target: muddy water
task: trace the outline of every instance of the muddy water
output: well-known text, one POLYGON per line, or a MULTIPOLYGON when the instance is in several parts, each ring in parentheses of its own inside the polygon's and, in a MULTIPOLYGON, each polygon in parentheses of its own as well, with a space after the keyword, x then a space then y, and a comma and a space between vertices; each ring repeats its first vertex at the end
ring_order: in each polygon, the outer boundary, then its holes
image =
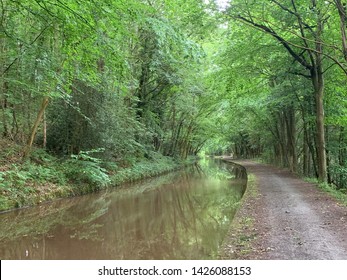
POLYGON ((0 259, 212 259, 217 258, 219 248, 235 212, 238 202, 244 191, 246 181, 242 179, 243 171, 234 166, 212 161, 205 161, 197 165, 175 172, 128 186, 81 197, 61 200, 36 207, 0 214, 0 259))

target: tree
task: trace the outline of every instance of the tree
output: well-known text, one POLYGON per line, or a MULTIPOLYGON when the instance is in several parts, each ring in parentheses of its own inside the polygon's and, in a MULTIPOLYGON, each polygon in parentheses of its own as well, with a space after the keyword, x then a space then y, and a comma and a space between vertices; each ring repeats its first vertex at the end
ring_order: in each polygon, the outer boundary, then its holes
POLYGON ((273 37, 284 49, 302 68, 303 72, 297 74, 306 76, 311 80, 312 84, 316 107, 316 134, 317 154, 318 176, 321 181, 327 181, 326 149, 324 121, 324 65, 323 60, 324 56, 323 41, 323 32, 328 19, 328 13, 323 4, 314 0, 310 1, 310 5, 296 1, 286 1, 284 4, 278 1, 273 0, 266 3, 257 4, 255 3, 243 5, 235 1, 229 9, 227 15, 250 26, 260 30, 273 37), (290 28, 284 28, 285 24, 290 28), (306 18, 302 16, 305 12, 306 18), (294 33, 294 37, 289 35, 294 33))

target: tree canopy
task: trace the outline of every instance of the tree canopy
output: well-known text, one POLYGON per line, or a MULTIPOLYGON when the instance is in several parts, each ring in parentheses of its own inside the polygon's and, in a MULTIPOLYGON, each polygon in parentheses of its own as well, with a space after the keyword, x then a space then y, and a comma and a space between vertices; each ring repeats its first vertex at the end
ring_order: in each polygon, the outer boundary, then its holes
POLYGON ((339 188, 346 188, 347 176, 347 111, 346 84, 347 72, 346 9, 341 1, 319 1, 283 0, 252 1, 234 0, 222 7, 220 1, 186 0, 103 0, 99 1, 61 0, 1 0, 0 24, 1 71, 0 76, 0 132, 2 138, 22 145, 24 158, 29 157, 33 146, 39 146, 51 153, 61 157, 97 150, 99 158, 125 163, 137 158, 152 158, 156 153, 180 159, 203 152, 210 154, 232 154, 236 157, 257 157, 290 169, 295 172, 335 184, 339 188))

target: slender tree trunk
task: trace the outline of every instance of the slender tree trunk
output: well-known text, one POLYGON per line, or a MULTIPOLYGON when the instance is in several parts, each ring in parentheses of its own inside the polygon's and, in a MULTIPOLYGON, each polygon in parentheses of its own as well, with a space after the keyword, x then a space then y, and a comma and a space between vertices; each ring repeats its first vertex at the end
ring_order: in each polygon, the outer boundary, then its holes
POLYGON ((46 148, 47 142, 47 127, 46 116, 46 112, 44 109, 43 120, 43 148, 46 148))
POLYGON ((49 97, 45 96, 42 101, 41 106, 34 124, 31 130, 31 132, 26 145, 24 149, 23 157, 28 157, 30 154, 33 142, 35 137, 40 123, 43 117, 44 113, 49 101, 49 97))
POLYGON ((13 140, 16 140, 16 138, 19 132, 19 127, 17 118, 16 113, 16 109, 15 105, 13 105, 11 106, 12 114, 12 121, 11 136, 13 140))
POLYGON ((345 166, 346 160, 346 150, 347 150, 345 142, 345 127, 340 126, 339 139, 339 165, 341 166, 345 166))
POLYGON ((172 131, 174 138, 173 138, 169 152, 170 157, 171 156, 174 156, 176 153, 177 145, 179 141, 179 139, 181 135, 181 131, 183 126, 184 120, 182 117, 178 126, 177 131, 175 130, 172 131))
POLYGON ((287 143, 288 163, 289 167, 292 172, 297 172, 297 162, 296 141, 296 132, 295 119, 295 115, 294 106, 290 105, 286 110, 284 113, 285 121, 287 129, 287 143))
POLYGON ((297 172, 298 160, 297 150, 296 143, 296 116, 294 107, 292 105, 290 113, 290 132, 289 130, 290 137, 290 141, 292 156, 292 165, 293 169, 292 171, 296 173, 297 172))
POLYGON ((3 81, 2 82, 2 92, 3 94, 1 102, 2 116, 3 133, 2 133, 4 138, 7 138, 9 135, 8 123, 6 111, 8 106, 7 105, 7 99, 6 94, 8 90, 8 87, 7 82, 3 81))
POLYGON ((307 137, 308 139, 306 128, 304 128, 303 146, 303 175, 305 176, 309 176, 310 172, 310 161, 309 148, 307 143, 308 141, 307 137))
POLYGON ((0 75, 1 81, 1 95, 0 99, 2 114, 2 123, 3 129, 2 136, 6 139, 9 135, 8 119, 7 114, 8 103, 7 98, 9 90, 9 86, 7 80, 6 82, 7 74, 5 68, 6 61, 5 57, 7 57, 7 49, 6 45, 5 40, 4 38, 0 38, 0 51, 2 55, 0 57, 0 65, 1 77, 0 75))
MULTIPOLYGON (((318 16, 317 20, 316 43, 316 52, 314 53, 315 61, 311 69, 311 73, 312 81, 315 93, 316 109, 316 123, 317 133, 316 137, 318 168, 318 178, 320 182, 327 182, 327 166, 325 134, 325 130, 324 107, 324 86, 323 63, 323 46, 322 39, 323 27, 324 21, 320 12, 320 10, 317 14, 318 16)), ((316 7, 316 1, 312 1, 314 7, 316 7)))
POLYGON ((346 26, 346 10, 344 6, 341 1, 342 0, 335 0, 335 4, 338 10, 339 15, 340 19, 340 27, 342 44, 342 48, 344 56, 344 58, 347 62, 347 45, 346 26))
MULTIPOLYGON (((346 166, 346 160, 347 152, 346 154, 347 149, 345 141, 345 128, 341 126, 340 128, 339 135, 339 154, 338 152, 339 165, 340 167, 345 168, 346 166)), ((345 174, 342 172, 335 177, 339 178, 336 180, 338 181, 337 184, 339 189, 344 188, 346 188, 347 184, 347 183, 344 177, 345 177, 345 174)))
POLYGON ((304 145, 303 143, 304 149, 304 165, 303 169, 304 171, 304 175, 310 176, 314 173, 318 178, 317 164, 316 163, 316 153, 317 155, 315 148, 314 149, 315 144, 313 140, 314 130, 313 125, 310 121, 307 115, 312 116, 314 115, 313 110, 313 104, 311 104, 312 100, 307 98, 306 103, 307 103, 306 108, 302 103, 301 106, 301 112, 303 124, 304 134, 304 145))
POLYGON ((174 149, 175 136, 176 132, 176 107, 174 102, 172 102, 172 109, 171 126, 171 139, 169 144, 168 153, 169 154, 171 154, 174 149))
MULTIPOLYGON (((330 171, 331 159, 331 152, 330 154, 329 150, 326 150, 327 173, 327 181, 330 185, 331 184, 333 179, 332 180, 332 175, 330 171)), ((325 132, 326 144, 329 148, 330 137, 330 133, 329 128, 327 125, 325 128, 325 132)))
POLYGON ((312 79, 315 91, 316 111, 316 133, 317 157, 318 173, 318 177, 319 181, 323 182, 327 182, 327 173, 326 150, 325 136, 324 117, 324 83, 323 74, 321 69, 315 69, 312 79))
POLYGON ((281 111, 277 113, 278 119, 278 136, 280 147, 280 156, 281 154, 280 162, 280 166, 283 167, 287 167, 289 166, 288 155, 288 148, 286 144, 286 127, 285 114, 281 111))
POLYGON ((184 137, 183 137, 181 149, 181 157, 184 159, 186 159, 188 155, 189 146, 190 146, 189 142, 189 138, 193 129, 193 122, 192 120, 187 129, 187 131, 184 137))

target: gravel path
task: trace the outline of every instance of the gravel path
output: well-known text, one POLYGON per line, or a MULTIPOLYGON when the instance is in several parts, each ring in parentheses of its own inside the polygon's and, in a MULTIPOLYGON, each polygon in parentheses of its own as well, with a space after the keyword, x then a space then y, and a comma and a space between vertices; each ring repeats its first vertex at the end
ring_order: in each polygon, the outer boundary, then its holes
POLYGON ((251 233, 257 238, 250 242, 251 246, 249 252, 240 257, 247 259, 321 259, 325 260, 332 259, 336 260, 343 259, 347 260, 347 208, 341 205, 335 200, 312 184, 305 182, 287 171, 270 166, 249 161, 235 161, 246 167, 248 173, 255 175, 258 194, 251 202, 246 200, 241 209, 241 216, 253 217, 254 221, 251 228, 246 227, 242 233, 245 237, 251 233))

